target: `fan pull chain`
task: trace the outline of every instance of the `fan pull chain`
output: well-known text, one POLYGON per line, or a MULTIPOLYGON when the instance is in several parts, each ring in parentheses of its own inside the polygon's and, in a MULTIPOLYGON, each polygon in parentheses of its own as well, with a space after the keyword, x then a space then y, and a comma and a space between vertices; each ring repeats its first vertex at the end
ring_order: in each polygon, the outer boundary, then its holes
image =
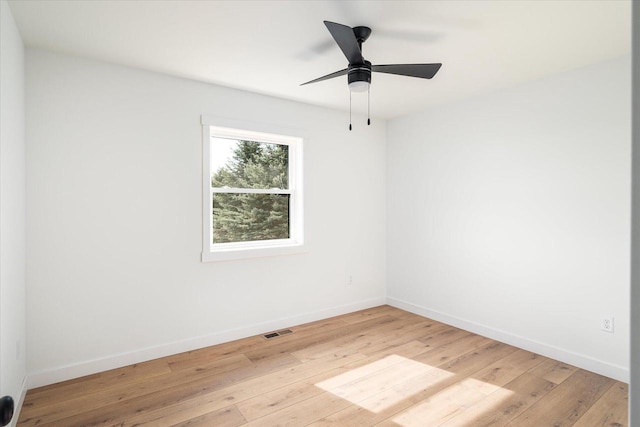
POLYGON ((349 114, 350 112, 349 129, 351 132, 352 128, 352 95, 351 91, 349 91, 350 97, 350 109, 349 114))
POLYGON ((369 84, 368 91, 368 109, 367 113, 368 113, 367 125, 370 125, 370 86, 369 84))

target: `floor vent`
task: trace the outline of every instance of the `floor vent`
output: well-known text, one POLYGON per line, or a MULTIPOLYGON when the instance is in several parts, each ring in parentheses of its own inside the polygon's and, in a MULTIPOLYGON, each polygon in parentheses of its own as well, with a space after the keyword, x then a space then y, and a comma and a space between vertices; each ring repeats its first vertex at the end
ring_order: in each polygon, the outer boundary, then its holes
POLYGON ((266 339, 271 339, 276 337, 293 333, 294 332, 289 329, 283 329, 285 330, 281 330, 265 334, 262 336, 266 339))

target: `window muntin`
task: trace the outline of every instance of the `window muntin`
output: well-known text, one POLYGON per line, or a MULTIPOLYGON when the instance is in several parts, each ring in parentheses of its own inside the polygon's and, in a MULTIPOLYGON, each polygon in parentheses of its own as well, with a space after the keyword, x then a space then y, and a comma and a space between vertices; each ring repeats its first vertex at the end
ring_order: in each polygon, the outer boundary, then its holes
POLYGON ((207 207, 206 225, 208 238, 203 243, 203 261, 217 259, 216 254, 235 252, 258 256, 282 253, 290 253, 281 248, 302 246, 301 146, 301 138, 210 126, 205 126, 205 152, 207 164, 205 203, 207 207), (279 250, 268 253, 269 248, 279 250))

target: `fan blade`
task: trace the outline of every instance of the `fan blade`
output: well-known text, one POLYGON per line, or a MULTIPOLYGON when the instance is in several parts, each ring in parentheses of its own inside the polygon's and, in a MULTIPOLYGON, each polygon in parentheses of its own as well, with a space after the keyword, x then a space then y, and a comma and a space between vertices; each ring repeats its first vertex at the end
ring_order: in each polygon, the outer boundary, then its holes
POLYGON ((433 64, 403 64, 381 65, 372 65, 371 70, 377 72, 400 75, 415 77, 420 78, 431 79, 438 71, 442 65, 441 63, 435 63, 433 64))
POLYGON ((348 60, 350 64, 364 64, 364 59, 362 55, 361 50, 352 28, 344 25, 328 21, 323 22, 348 60))
POLYGON ((301 84, 302 85, 300 86, 325 80, 344 75, 346 75, 348 71, 348 69, 345 69, 338 71, 318 78, 301 84))

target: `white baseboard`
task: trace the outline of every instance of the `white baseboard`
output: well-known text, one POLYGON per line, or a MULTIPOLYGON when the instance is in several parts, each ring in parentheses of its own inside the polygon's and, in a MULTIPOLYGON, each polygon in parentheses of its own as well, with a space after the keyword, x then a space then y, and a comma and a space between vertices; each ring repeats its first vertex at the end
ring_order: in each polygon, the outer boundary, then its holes
POLYGON ((123 353, 48 370, 32 373, 28 377, 28 385, 29 389, 59 382, 154 359, 252 336, 267 332, 323 319, 364 309, 386 304, 386 297, 380 297, 298 315, 241 327, 212 334, 164 344, 123 353))
POLYGON ((628 383, 630 376, 629 369, 624 367, 612 364, 583 355, 507 332, 443 313, 395 298, 387 297, 387 304, 397 308, 435 320, 511 345, 548 357, 621 381, 628 383))
POLYGON ((20 393, 15 403, 14 410, 14 414, 12 419, 8 427, 16 427, 20 414, 26 395, 28 387, 27 388, 28 382, 28 377, 25 376, 22 382, 20 393))

